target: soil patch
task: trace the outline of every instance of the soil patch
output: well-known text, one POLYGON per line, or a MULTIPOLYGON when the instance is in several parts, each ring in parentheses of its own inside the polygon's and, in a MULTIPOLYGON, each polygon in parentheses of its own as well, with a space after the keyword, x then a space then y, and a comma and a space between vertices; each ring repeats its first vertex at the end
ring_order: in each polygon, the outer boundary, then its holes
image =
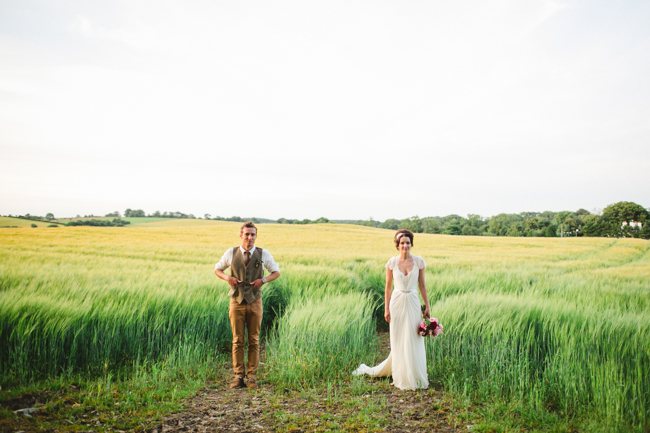
MULTIPOLYGON (((288 391, 277 390, 273 385, 262 382, 256 390, 241 389, 229 390, 230 371, 228 365, 224 365, 224 371, 219 375, 224 379, 203 389, 187 401, 185 411, 168 416, 154 429, 153 433, 198 432, 294 432, 341 431, 359 432, 378 431, 401 432, 448 432, 467 431, 467 426, 462 425, 458 416, 458 411, 436 390, 402 391, 390 385, 390 379, 367 379, 362 389, 346 384, 320 389, 288 391)), ((381 353, 387 355, 390 350, 387 333, 382 335, 381 353)))

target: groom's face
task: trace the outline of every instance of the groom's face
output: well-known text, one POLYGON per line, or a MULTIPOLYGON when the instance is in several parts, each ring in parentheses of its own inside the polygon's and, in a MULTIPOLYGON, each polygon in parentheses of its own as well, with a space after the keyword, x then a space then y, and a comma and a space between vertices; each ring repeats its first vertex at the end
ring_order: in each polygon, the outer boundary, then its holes
POLYGON ((242 239, 242 245, 244 249, 248 250, 252 248, 255 242, 257 235, 255 228, 245 227, 240 234, 240 238, 242 239))

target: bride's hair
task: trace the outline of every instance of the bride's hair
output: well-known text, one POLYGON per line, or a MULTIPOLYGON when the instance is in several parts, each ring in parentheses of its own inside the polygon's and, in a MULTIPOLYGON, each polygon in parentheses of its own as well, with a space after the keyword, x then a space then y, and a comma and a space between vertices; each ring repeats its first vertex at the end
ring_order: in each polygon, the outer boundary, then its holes
POLYGON ((394 239, 396 249, 399 249, 399 245, 400 239, 401 237, 405 236, 409 238, 412 246, 414 245, 414 234, 409 230, 405 229, 401 229, 396 232, 394 239))

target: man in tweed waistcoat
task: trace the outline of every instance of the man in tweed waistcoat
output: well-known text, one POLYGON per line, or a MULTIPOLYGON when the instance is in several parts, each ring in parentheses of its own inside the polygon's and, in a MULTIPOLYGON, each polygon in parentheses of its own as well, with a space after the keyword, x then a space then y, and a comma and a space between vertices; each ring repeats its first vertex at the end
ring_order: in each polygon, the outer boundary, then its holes
POLYGON ((280 269, 270 253, 265 249, 255 247, 257 228, 252 222, 247 222, 241 227, 240 236, 242 242, 241 246, 228 249, 223 255, 221 259, 215 266, 215 274, 220 278, 228 282, 231 287, 229 294, 230 298, 229 316, 233 335, 232 355, 233 359, 234 379, 229 388, 257 388, 256 378, 259 361, 259 338, 263 312, 261 287, 265 284, 276 279, 280 276, 280 269), (244 362, 244 356, 245 332, 248 328, 248 362, 245 369, 244 362), (231 275, 226 275, 223 271, 231 267, 231 275), (264 268, 271 274, 264 278, 264 268))

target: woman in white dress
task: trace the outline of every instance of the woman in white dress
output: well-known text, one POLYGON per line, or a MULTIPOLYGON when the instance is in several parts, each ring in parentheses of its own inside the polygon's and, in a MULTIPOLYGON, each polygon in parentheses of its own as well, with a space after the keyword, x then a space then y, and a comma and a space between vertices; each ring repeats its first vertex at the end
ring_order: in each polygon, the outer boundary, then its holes
POLYGON ((418 327, 421 322, 422 315, 419 298, 421 294, 425 306, 424 317, 428 318, 430 314, 430 308, 425 284, 424 269, 426 265, 422 257, 410 255, 414 236, 411 231, 402 229, 395 234, 394 242, 400 254, 390 259, 386 265, 385 308, 384 317, 390 325, 390 343, 391 351, 387 359, 375 367, 369 367, 363 364, 352 373, 356 375, 367 374, 374 377, 392 376, 394 385, 400 389, 424 389, 428 387, 428 383, 424 337, 418 335, 418 327), (393 291, 393 281, 395 286, 393 291))

